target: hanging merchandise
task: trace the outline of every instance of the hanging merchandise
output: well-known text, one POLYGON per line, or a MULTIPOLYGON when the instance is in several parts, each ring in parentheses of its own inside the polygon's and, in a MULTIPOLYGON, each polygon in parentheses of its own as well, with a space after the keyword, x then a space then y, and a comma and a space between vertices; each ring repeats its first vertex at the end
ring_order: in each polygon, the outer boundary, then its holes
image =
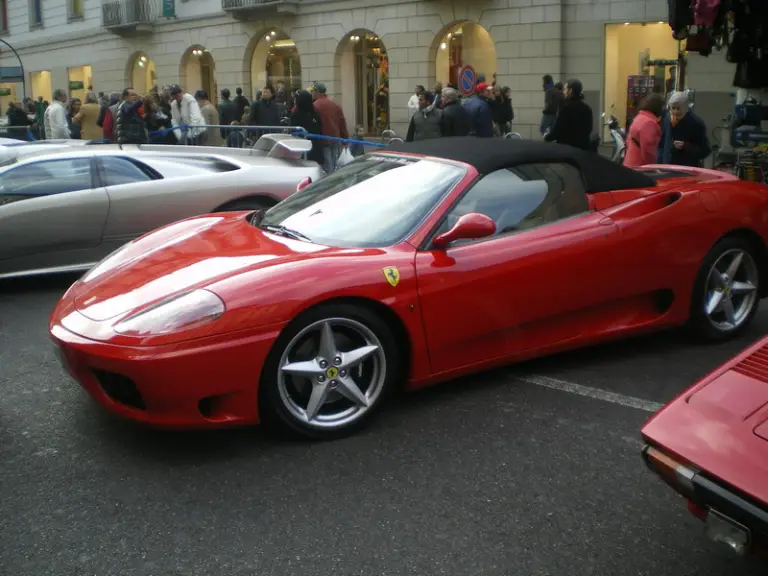
POLYGON ((691 7, 693 12, 694 24, 698 26, 705 26, 710 27, 714 26, 721 6, 721 0, 692 0, 691 7))
POLYGON ((715 50, 726 49, 726 57, 728 61, 737 65, 733 86, 752 90, 768 88, 768 4, 768 0, 668 0, 669 14, 669 23, 675 39, 686 40, 685 50, 707 57, 715 50))
POLYGON ((731 7, 731 24, 733 28, 733 34, 728 48, 727 57, 729 62, 737 64, 737 68, 734 78, 733 85, 737 87, 751 90, 764 88, 768 87, 768 28, 765 24, 768 20, 768 4, 763 0, 733 0, 731 7))
POLYGON ((688 37, 689 28, 694 22, 692 9, 690 0, 668 0, 669 14, 669 24, 673 32, 673 38, 677 40, 682 40, 688 37))

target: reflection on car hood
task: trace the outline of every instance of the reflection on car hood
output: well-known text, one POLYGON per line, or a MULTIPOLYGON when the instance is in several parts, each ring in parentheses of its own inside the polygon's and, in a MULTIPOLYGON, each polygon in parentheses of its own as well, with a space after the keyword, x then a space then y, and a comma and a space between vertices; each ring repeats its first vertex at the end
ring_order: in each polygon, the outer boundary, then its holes
POLYGON ((178 222, 151 233, 131 243, 96 266, 73 289, 76 309, 91 320, 102 321, 118 317, 190 290, 203 287, 245 271, 309 257, 328 248, 266 233, 250 224, 242 213, 208 215, 178 222))

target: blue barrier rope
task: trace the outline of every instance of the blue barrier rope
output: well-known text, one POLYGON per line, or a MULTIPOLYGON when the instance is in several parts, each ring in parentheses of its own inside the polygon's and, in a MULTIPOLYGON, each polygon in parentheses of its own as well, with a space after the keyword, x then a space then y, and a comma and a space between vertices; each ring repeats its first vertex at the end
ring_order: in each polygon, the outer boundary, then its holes
POLYGON ((307 133, 303 135, 305 138, 310 139, 325 140, 347 144, 360 144, 373 147, 380 148, 386 148, 389 144, 377 143, 361 140, 349 139, 307 133))
MULTIPOLYGON (((290 130, 293 135, 299 135, 308 139, 324 140, 348 144, 360 144, 366 146, 378 148, 386 148, 388 144, 372 142, 363 140, 333 137, 308 133, 303 127, 286 127, 285 130, 290 130)), ((176 130, 186 131, 193 127, 187 125, 182 126, 167 128, 149 132, 150 137, 164 136, 176 130)), ((95 144, 107 144, 113 142, 108 139, 101 139, 99 140, 91 140, 90 143, 95 144)), ((249 130, 248 126, 238 127, 222 127, 216 126, 216 128, 222 128, 234 130, 249 130)), ((31 129, 26 133, 31 141, 37 141, 31 129)), ((205 126, 198 126, 195 128, 208 128, 205 126)), ((278 130, 276 127, 272 129, 278 130)))

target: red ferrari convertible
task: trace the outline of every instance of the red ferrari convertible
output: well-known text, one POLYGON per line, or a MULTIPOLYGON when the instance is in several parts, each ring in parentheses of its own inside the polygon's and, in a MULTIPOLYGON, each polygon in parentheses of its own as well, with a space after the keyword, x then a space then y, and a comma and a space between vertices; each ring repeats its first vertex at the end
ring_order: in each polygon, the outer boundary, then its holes
POLYGON ((686 498, 689 511, 706 523, 706 532, 714 540, 725 544, 740 555, 755 551, 765 556, 768 550, 768 339, 765 338, 716 370, 679 396, 651 419, 641 431, 646 444, 642 452, 647 465, 675 490, 686 498))
POLYGON ((401 384, 411 389, 502 364, 639 333, 690 324, 701 338, 726 339, 747 327, 768 287, 768 189, 720 172, 661 166, 634 172, 597 155, 555 144, 495 139, 448 138, 395 146, 360 158, 264 212, 210 214, 177 222, 137 239, 102 261, 69 289, 51 315, 50 332, 67 370, 105 407, 120 415, 155 426, 184 427, 221 426, 273 421, 313 437, 326 438, 348 433, 369 420, 401 384))

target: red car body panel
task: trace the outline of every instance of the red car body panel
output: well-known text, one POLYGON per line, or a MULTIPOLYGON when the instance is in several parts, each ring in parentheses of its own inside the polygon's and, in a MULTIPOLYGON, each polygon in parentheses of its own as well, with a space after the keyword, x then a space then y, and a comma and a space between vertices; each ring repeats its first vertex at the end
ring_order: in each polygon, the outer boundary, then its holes
POLYGON ((192 427, 255 423, 259 420, 256 402, 259 377, 264 361, 281 330, 301 312, 323 301, 353 297, 388 309, 399 321, 409 341, 408 385, 414 388, 501 364, 633 334, 679 325, 688 320, 692 285, 704 257, 717 240, 732 230, 747 228, 768 243, 768 200, 764 187, 728 179, 723 173, 694 172, 681 178, 661 180, 655 188, 591 194, 591 212, 526 231, 445 250, 424 250, 424 244, 446 211, 479 176, 475 168, 465 165, 466 175, 408 239, 393 247, 377 249, 342 249, 315 245, 263 232, 250 224, 243 213, 212 214, 181 221, 144 236, 100 264, 68 290, 51 315, 50 332, 76 379, 105 406, 124 416, 159 426, 192 427), (213 323, 165 335, 139 337, 117 334, 112 327, 123 318, 177 294, 200 287, 217 294, 226 304, 226 313, 213 323), (130 377, 147 402, 141 411, 112 401, 99 386, 94 369, 130 377), (386 281, 382 268, 396 265, 401 279, 395 288, 386 281))
POLYGON ((768 392, 768 338, 764 338, 689 388, 654 416, 641 430, 644 440, 692 467, 720 480, 738 492, 744 494, 768 507, 768 392))

